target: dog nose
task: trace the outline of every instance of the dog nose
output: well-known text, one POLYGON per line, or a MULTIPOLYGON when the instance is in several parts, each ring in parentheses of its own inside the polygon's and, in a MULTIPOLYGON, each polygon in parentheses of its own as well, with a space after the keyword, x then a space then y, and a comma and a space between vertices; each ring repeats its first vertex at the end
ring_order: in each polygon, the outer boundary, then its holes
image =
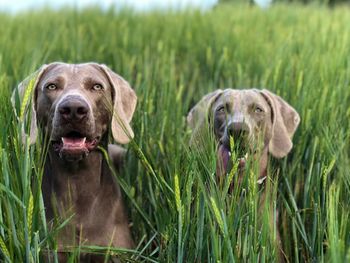
POLYGON ((60 115, 64 120, 69 121, 81 121, 86 118, 89 112, 89 108, 87 102, 79 98, 71 97, 67 97, 60 103, 58 107, 58 111, 60 115))
POLYGON ((233 137, 236 138, 249 134, 249 127, 245 121, 244 118, 243 114, 236 114, 228 124, 227 127, 227 131, 228 135, 233 137))
POLYGON ((227 127, 228 136, 229 135, 233 137, 236 138, 249 134, 249 129, 248 125, 244 122, 230 122, 227 127))

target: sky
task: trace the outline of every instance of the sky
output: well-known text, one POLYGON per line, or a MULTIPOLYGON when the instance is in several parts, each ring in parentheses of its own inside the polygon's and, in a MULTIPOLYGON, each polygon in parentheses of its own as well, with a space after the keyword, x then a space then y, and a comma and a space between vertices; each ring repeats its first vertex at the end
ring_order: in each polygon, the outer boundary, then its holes
MULTIPOLYGON (((98 5, 104 8, 109 8, 112 4, 117 7, 126 6, 130 7, 135 10, 140 11, 146 11, 156 9, 182 9, 190 7, 194 8, 198 8, 204 10, 208 9, 214 6, 219 0, 0 0, 0 10, 3 10, 14 13, 21 11, 30 9, 34 9, 41 6, 49 6, 53 8, 58 8, 67 5, 73 5, 79 7, 79 8, 91 5, 98 5)), ((272 0, 254 0, 257 4, 264 8, 268 7, 272 0)))
POLYGON ((145 11, 153 9, 165 9, 169 8, 174 9, 180 9, 189 7, 193 7, 202 9, 206 9, 210 8, 216 4, 219 0, 72 0, 6 0, 0 0, 0 10, 5 10, 11 12, 16 12, 24 10, 31 9, 42 6, 49 6, 54 8, 58 8, 70 4, 79 7, 83 7, 91 5, 98 5, 103 8, 107 8, 113 4, 118 7, 121 6, 127 6, 139 11, 145 11))

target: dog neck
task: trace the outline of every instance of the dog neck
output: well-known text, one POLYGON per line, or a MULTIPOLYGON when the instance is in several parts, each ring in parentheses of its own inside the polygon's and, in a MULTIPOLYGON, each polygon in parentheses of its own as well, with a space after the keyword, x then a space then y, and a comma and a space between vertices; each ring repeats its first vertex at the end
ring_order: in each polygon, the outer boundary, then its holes
MULTIPOLYGON (((44 199, 47 202, 53 198, 55 199, 64 206, 69 206, 80 203, 83 200, 84 205, 88 205, 94 202, 95 197, 101 194, 101 189, 106 185, 115 185, 113 180, 114 180, 106 160, 104 158, 102 151, 96 149, 90 152, 86 157, 79 161, 74 163, 63 160, 59 156, 50 146, 45 164, 45 172, 43 177, 42 188, 44 199)), ((51 211, 52 203, 46 203, 45 205, 48 209, 48 216, 49 218, 54 216, 51 211)), ((107 149, 107 141, 103 141, 99 144, 105 149, 107 149)), ((119 190, 112 188, 112 195, 119 195, 119 190)))
POLYGON ((268 151, 268 146, 269 145, 265 146, 262 152, 260 159, 260 164, 259 171, 260 169, 258 180, 260 180, 265 177, 267 176, 268 157, 269 156, 268 151))
POLYGON ((102 166, 104 162, 103 155, 101 151, 96 149, 92 151, 85 157, 81 160, 72 162, 60 158, 58 154, 51 147, 49 150, 48 157, 46 163, 50 168, 50 174, 58 179, 73 179, 77 180, 81 179, 85 182, 92 180, 99 180, 102 170, 102 166))

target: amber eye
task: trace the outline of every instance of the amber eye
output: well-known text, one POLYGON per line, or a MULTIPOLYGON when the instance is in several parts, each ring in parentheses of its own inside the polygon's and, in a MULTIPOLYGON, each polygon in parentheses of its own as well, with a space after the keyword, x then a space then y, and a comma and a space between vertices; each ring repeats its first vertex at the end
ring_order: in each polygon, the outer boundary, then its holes
POLYGON ((217 112, 220 113, 225 113, 225 107, 223 106, 221 106, 217 108, 217 112))
POLYGON ((92 88, 94 90, 99 91, 104 89, 102 85, 100 84, 94 84, 92 88))
POLYGON ((51 83, 47 85, 46 88, 46 89, 51 90, 56 90, 57 88, 58 87, 54 84, 51 83))
POLYGON ((256 106, 254 112, 257 113, 262 113, 265 111, 263 109, 258 106, 256 106))

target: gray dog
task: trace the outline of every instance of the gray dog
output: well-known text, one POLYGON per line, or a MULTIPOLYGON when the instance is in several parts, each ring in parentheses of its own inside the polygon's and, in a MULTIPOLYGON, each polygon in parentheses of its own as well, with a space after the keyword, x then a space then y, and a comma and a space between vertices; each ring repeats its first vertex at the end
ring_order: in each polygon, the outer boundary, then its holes
MULTIPOLYGON (((96 63, 76 64, 53 63, 40 67, 33 88, 30 138, 31 144, 36 141, 38 125, 50 141, 43 179, 42 188, 47 220, 53 220, 56 215, 64 219, 73 216, 67 227, 60 231, 58 241, 59 249, 74 245, 93 245, 132 248, 134 244, 131 236, 119 186, 116 182, 102 153, 97 147, 100 146, 108 150, 109 155, 116 165, 120 166, 125 150, 115 145, 107 145, 109 128, 116 142, 123 144, 128 143, 133 136, 133 132, 129 124, 134 112, 137 99, 135 94, 126 81, 107 67, 96 63)), ((23 97, 28 86, 29 78, 19 85, 19 96, 23 97)))
MULTIPOLYGON (((191 140, 191 144, 198 144, 202 143, 203 135, 204 131, 212 130, 217 144, 217 162, 216 175, 219 180, 232 169, 230 137, 233 137, 235 142, 240 144, 240 149, 237 149, 239 156, 237 166, 239 170, 239 174, 238 185, 242 181, 244 173, 243 172, 247 160, 246 158, 248 153, 253 155, 252 159, 256 162, 259 170, 258 179, 258 183, 262 184, 266 178, 267 173, 268 157, 269 154, 276 158, 281 158, 286 156, 291 150, 293 145, 291 140, 300 122, 300 118, 297 112, 286 102, 280 97, 266 90, 249 89, 245 90, 226 89, 224 90, 217 90, 204 96, 191 110, 187 117, 188 124, 193 130, 191 140)), ((265 194, 263 193, 261 199, 262 203, 265 199, 265 194)))
POLYGON ((255 146, 261 139, 259 152, 262 154, 259 159, 260 165, 260 172, 259 179, 265 178, 266 174, 268 155, 269 153, 276 158, 281 158, 286 156, 292 148, 292 137, 300 121, 298 113, 286 102, 280 97, 266 90, 259 90, 255 89, 243 90, 228 89, 224 90, 217 90, 204 96, 199 103, 192 108, 187 117, 188 124, 193 129, 192 138, 192 144, 196 141, 204 129, 209 129, 205 126, 212 122, 215 137, 218 143, 217 149, 219 164, 217 168, 217 172, 220 176, 229 171, 230 135, 236 139, 244 138, 243 145, 246 149, 240 159, 240 167, 244 166, 245 162, 244 158, 250 147, 255 146))

